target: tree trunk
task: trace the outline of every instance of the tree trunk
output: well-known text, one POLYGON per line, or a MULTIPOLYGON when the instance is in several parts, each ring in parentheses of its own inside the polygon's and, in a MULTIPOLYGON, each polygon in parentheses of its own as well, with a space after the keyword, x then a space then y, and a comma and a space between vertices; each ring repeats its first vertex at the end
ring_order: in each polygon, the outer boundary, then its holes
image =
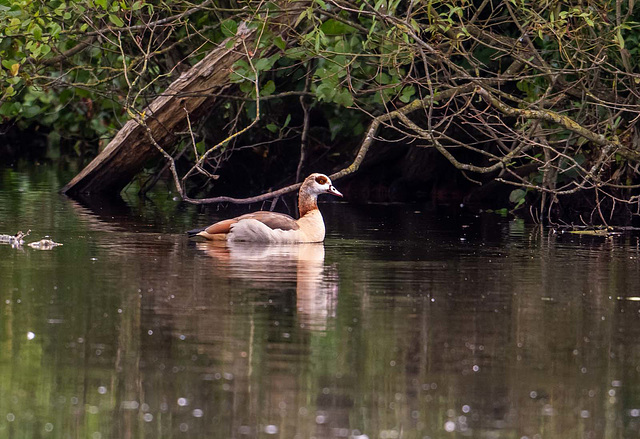
MULTIPOLYGON (((216 96, 232 85, 228 81, 234 62, 247 57, 246 50, 252 50, 260 33, 260 29, 249 29, 241 25, 237 34, 223 42, 203 59, 183 74, 167 88, 165 92, 154 100, 144 111, 146 123, 154 139, 159 146, 166 149, 176 141, 176 132, 183 131, 187 128, 186 109, 192 122, 206 115, 216 102, 216 96)), ((95 193, 110 194, 119 193, 135 176, 148 160, 159 156, 159 151, 151 142, 146 127, 133 120, 129 120, 101 153, 67 184, 62 188, 61 192, 69 195, 81 193, 95 193)), ((291 2, 283 0, 279 3, 283 6, 281 15, 268 23, 273 33, 286 34, 298 17, 300 11, 308 2, 291 2)))

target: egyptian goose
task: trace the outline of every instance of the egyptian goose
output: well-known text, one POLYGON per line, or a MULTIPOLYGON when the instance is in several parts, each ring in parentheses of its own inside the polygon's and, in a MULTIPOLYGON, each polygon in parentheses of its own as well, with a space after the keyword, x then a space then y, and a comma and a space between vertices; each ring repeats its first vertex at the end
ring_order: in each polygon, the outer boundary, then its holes
POLYGON ((187 232, 192 237, 202 237, 209 240, 245 241, 271 243, 299 243, 322 242, 325 236, 325 228, 322 216, 317 205, 317 196, 326 193, 340 197, 344 196, 332 185, 331 180, 325 174, 315 173, 307 177, 300 188, 298 201, 300 218, 296 220, 288 215, 265 211, 260 211, 221 221, 202 229, 198 229, 187 232))

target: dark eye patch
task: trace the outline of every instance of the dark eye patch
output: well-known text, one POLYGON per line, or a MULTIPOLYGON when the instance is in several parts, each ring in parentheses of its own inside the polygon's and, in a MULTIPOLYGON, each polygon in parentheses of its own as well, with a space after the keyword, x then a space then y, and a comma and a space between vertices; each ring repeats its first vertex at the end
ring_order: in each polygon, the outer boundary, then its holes
POLYGON ((318 184, 322 185, 326 184, 328 180, 327 179, 325 176, 317 176, 315 179, 315 180, 318 184))

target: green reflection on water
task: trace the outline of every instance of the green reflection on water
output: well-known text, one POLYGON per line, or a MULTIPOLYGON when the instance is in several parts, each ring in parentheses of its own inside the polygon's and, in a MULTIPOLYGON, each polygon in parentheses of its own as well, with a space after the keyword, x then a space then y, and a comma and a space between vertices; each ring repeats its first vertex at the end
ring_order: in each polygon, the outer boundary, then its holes
POLYGON ((640 430, 640 304, 639 253, 637 237, 604 238, 560 237, 528 226, 491 217, 461 218, 425 212, 415 206, 322 205, 330 235, 325 245, 260 247, 187 242, 182 232, 212 219, 159 193, 150 202, 78 203, 55 193, 67 179, 44 167, 26 172, 0 171, 0 234, 31 228, 33 241, 49 235, 64 246, 45 251, 0 245, 0 437, 18 438, 345 437, 366 435, 370 438, 477 437, 635 437, 640 430))

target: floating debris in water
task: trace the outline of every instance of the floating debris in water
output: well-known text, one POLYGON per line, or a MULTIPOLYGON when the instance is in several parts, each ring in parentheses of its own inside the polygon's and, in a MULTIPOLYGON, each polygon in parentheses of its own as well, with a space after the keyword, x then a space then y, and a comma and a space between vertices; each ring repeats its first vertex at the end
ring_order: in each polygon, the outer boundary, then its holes
MULTIPOLYGON (((30 234, 31 230, 29 230, 25 233, 20 231, 13 235, 0 234, 0 244, 8 244, 15 248, 20 248, 25 242, 23 238, 30 234)), ((39 241, 26 244, 31 248, 43 250, 49 250, 57 246, 60 246, 64 244, 55 242, 48 237, 46 237, 39 241)))
POLYGON ((21 230, 14 235, 0 234, 0 243, 4 244, 8 244, 15 248, 20 247, 24 242, 23 237, 28 236, 31 231, 32 230, 28 230, 25 234, 21 230))
POLYGON ((607 229, 597 229, 593 230, 572 230, 567 232, 570 233, 579 235, 600 236, 604 236, 606 237, 616 235, 621 235, 622 233, 621 232, 617 232, 607 229))
POLYGON ((588 226, 568 225, 566 226, 557 226, 551 231, 555 234, 561 234, 567 233, 576 235, 597 236, 606 237, 619 236, 629 232, 636 232, 640 229, 636 227, 631 227, 619 226, 615 227, 611 226, 588 226))
POLYGON ((28 246, 35 249, 45 250, 49 250, 57 246, 60 246, 64 244, 54 242, 53 240, 46 238, 36 242, 29 243, 28 246))

